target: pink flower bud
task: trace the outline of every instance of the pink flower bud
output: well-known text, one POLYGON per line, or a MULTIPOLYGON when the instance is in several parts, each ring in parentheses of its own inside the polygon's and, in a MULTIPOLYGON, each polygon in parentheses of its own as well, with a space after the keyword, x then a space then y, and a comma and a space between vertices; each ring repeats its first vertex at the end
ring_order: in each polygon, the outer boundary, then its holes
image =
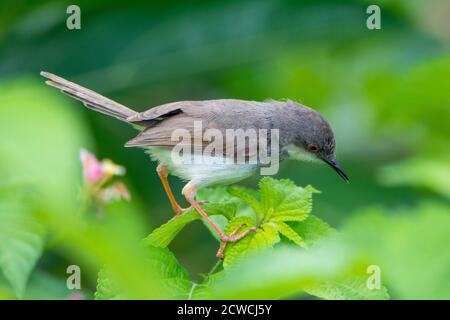
POLYGON ((90 184, 94 184, 102 179, 104 175, 104 173, 101 162, 91 153, 84 149, 80 150, 80 159, 82 164, 83 170, 83 174, 86 181, 90 184))
POLYGON ((86 300, 86 298, 83 293, 79 292, 74 292, 76 293, 73 293, 65 299, 68 300, 86 300))
POLYGON ((129 201, 131 197, 129 192, 125 185, 121 182, 117 182, 112 185, 108 187, 101 190, 98 195, 100 199, 103 203, 109 203, 113 201, 117 201, 123 199, 129 201))

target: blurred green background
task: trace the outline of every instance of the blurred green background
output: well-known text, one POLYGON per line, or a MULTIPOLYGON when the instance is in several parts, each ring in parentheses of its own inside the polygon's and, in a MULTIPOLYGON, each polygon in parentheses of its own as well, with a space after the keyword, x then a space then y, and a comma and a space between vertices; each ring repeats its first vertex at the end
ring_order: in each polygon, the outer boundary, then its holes
MULTIPOLYGON (((127 207, 123 225, 133 224, 137 235, 144 237, 156 226, 170 219, 172 212, 155 171, 155 165, 140 149, 123 149, 124 143, 136 134, 132 127, 84 108, 80 104, 45 86, 38 72, 45 70, 64 77, 138 110, 173 101, 233 98, 257 100, 291 98, 320 111, 331 123, 336 136, 338 158, 352 181, 349 186, 327 167, 308 163, 284 162, 277 177, 292 179, 298 185, 310 184, 323 192, 315 198, 313 213, 338 229, 368 210, 388 218, 403 214, 412 224, 421 211, 438 211, 448 216, 450 189, 450 47, 450 1, 362 1, 170 1, 76 1, 81 9, 81 30, 69 30, 65 27, 67 6, 75 3, 62 1, 14 1, 2 0, 0 8, 0 187, 27 184, 31 180, 40 182, 32 186, 42 192, 38 202, 41 211, 52 210, 61 214, 72 212, 81 183, 78 149, 85 146, 102 158, 109 158, 127 168, 126 182, 132 194, 133 204, 127 207), (368 30, 366 7, 371 4, 381 5, 382 30, 368 30)), ((216 244, 202 223, 195 223, 184 229, 171 246, 174 253, 194 276, 208 271, 213 263, 216 244)), ((450 284, 450 260, 448 249, 442 242, 449 237, 449 229, 436 221, 436 225, 416 225, 418 234, 409 231, 400 236, 408 228, 401 224, 392 242, 419 237, 437 236, 436 244, 413 252, 428 262, 437 255, 445 256, 432 262, 433 269, 419 269, 410 276, 417 278, 440 269, 443 276, 436 281, 450 284)), ((44 276, 30 279, 33 283, 49 276, 55 282, 65 277, 65 266, 78 256, 68 249, 53 248, 50 242, 38 262, 36 271, 44 276)), ((448 287, 438 288, 426 297, 450 298, 448 287)), ((390 294, 395 298, 410 297, 401 285, 390 294)), ((170 180, 177 196, 184 184, 173 176, 170 180)), ((86 287, 87 296, 95 285, 94 270, 86 287)), ((254 188, 260 177, 253 177, 241 183, 254 188)), ((43 297, 43 292, 27 293, 29 297, 43 297)), ((414 260, 404 260, 404 265, 411 265, 414 260)))

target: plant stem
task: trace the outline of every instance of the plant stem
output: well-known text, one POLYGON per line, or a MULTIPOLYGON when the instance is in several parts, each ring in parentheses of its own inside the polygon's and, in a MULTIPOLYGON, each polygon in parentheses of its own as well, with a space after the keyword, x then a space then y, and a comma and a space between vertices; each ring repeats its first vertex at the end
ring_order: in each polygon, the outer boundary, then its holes
POLYGON ((208 278, 210 276, 219 268, 223 261, 222 259, 218 259, 218 261, 216 263, 208 273, 206 278, 208 278))
MULTIPOLYGON (((207 274, 204 280, 204 281, 210 277, 220 266, 222 264, 222 260, 220 259, 218 259, 218 260, 214 265, 212 268, 207 274)), ((192 285, 192 286, 188 295, 188 300, 192 300, 193 295, 198 284, 194 282, 192 285)))

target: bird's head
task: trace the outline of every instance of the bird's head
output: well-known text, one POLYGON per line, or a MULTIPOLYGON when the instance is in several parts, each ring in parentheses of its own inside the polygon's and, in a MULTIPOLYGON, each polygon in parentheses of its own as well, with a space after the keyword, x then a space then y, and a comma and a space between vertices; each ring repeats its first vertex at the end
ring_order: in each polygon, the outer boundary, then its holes
POLYGON ((319 113, 309 108, 305 107, 297 127, 296 133, 292 143, 287 146, 287 151, 290 157, 304 161, 317 161, 324 162, 333 168, 348 184, 349 178, 340 166, 336 159, 335 150, 336 145, 334 135, 330 125, 319 113))

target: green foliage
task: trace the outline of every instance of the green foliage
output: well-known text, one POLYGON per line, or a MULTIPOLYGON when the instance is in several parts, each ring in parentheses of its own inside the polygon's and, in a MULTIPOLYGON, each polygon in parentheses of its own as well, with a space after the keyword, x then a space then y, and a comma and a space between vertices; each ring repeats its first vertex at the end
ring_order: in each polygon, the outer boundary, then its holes
POLYGON ((0 193, 0 271, 9 283, 17 297, 22 297, 24 293, 28 279, 35 265, 43 252, 45 241, 45 229, 35 218, 32 211, 26 204, 27 199, 16 197, 19 193, 17 189, 5 191, 3 188, 0 193))
POLYGON ((307 293, 320 298, 328 300, 386 300, 390 298, 386 288, 382 287, 378 290, 372 290, 367 287, 367 277, 359 276, 352 276, 352 277, 336 280, 321 282, 315 285, 305 289, 307 293))
POLYGON ((122 299, 126 299, 127 297, 120 293, 121 291, 120 287, 116 285, 112 275, 104 268, 100 270, 98 275, 97 284, 95 295, 95 300, 109 300, 122 299))
POLYGON ((336 292, 342 291, 339 299, 353 299, 357 298, 372 299, 385 299, 390 297, 385 292, 385 287, 380 290, 369 290, 362 285, 360 281, 348 282, 346 291, 342 290, 343 285, 341 279, 343 274, 349 275, 350 279, 364 279, 361 267, 361 262, 356 261, 346 244, 328 242, 322 246, 307 250, 300 250, 290 247, 281 247, 252 257, 216 278, 207 290, 209 298, 224 299, 275 299, 291 297, 295 295, 308 293, 317 297, 327 299, 338 298, 337 296, 325 295, 323 289, 324 283, 328 283, 329 290, 336 292))
POLYGON ((160 271, 156 276, 164 280, 164 283, 174 299, 186 299, 192 284, 189 278, 189 274, 179 263, 171 251, 166 248, 157 248, 149 247, 149 256, 148 258, 155 270, 160 271))
POLYGON ((170 243, 176 236, 186 225, 195 220, 199 219, 199 214, 194 210, 190 209, 179 216, 174 217, 164 224, 153 231, 149 236, 144 239, 144 243, 150 245, 157 247, 167 247, 170 243))
MULTIPOLYGON (((193 282, 185 271, 172 256, 169 261, 158 259, 156 270, 160 270, 166 285, 176 289, 172 293, 174 298, 187 298, 191 299, 212 298, 221 299, 234 298, 240 299, 257 298, 266 299, 288 297, 294 294, 307 293, 326 299, 385 299, 389 297, 384 287, 380 290, 369 290, 365 284, 366 278, 359 272, 361 263, 340 240, 330 238, 336 233, 330 226, 318 218, 310 215, 312 208, 312 194, 318 191, 311 187, 301 188, 286 180, 277 180, 267 177, 261 180, 259 191, 238 187, 229 188, 230 197, 223 188, 215 188, 203 193, 201 198, 218 213, 227 209, 233 203, 232 214, 225 214, 227 222, 224 231, 229 234, 242 225, 241 231, 256 225, 258 229, 237 242, 228 244, 223 262, 223 270, 209 273, 202 283, 193 282), (281 240, 282 235, 291 241, 288 247, 271 248, 281 240), (220 203, 220 198, 224 198, 224 204, 220 203), (174 270, 168 274, 165 269, 174 270), (324 241, 327 245, 319 244, 324 241)), ((189 210, 153 231, 143 242, 153 252, 157 247, 166 247, 185 225, 200 218, 193 210, 189 210)), ((99 277, 97 298, 116 298, 116 293, 111 295, 111 278, 102 272, 99 277)), ((165 256, 171 255, 167 248, 160 248, 165 256)))
POLYGON ((32 300, 49 300, 68 299, 75 295, 79 295, 80 297, 91 298, 91 293, 87 291, 77 290, 73 291, 68 289, 65 281, 61 281, 61 279, 59 276, 40 270, 35 270, 31 275, 26 288, 26 292, 23 297, 23 299, 32 300))
POLYGON ((16 78, 0 81, 0 132, 1 138, 0 149, 0 270, 12 288, 15 297, 24 297, 27 280, 43 251, 45 243, 45 227, 36 217, 36 213, 45 212, 63 216, 73 215, 78 209, 77 195, 80 178, 79 164, 75 161, 81 146, 90 144, 79 116, 70 105, 59 96, 46 90, 41 83, 30 78, 16 78))
MULTIPOLYGON (((224 254, 224 268, 228 268, 235 263, 241 261, 248 256, 253 253, 271 247, 280 241, 278 231, 273 225, 269 224, 264 224, 264 225, 237 242, 228 244, 224 254)), ((242 229, 244 230, 248 228, 248 227, 242 229)))
POLYGON ((406 185, 410 185, 428 189, 447 198, 450 198, 450 168, 448 164, 450 160, 450 157, 442 157, 442 159, 433 159, 415 158, 385 167, 381 170, 379 175, 382 182, 389 186, 406 185))
MULTIPOLYGON (((58 23, 62 12, 48 9, 47 1, 12 5, 18 10, 0 10, 0 299, 64 299, 73 294, 65 285, 67 264, 81 265, 83 295, 91 299, 100 269, 97 298, 111 299, 128 298, 299 298, 302 293, 325 299, 386 298, 385 289, 369 291, 364 288, 368 264, 380 266, 382 282, 394 299, 448 299, 450 278, 448 202, 449 196, 449 89, 450 67, 448 19, 436 19, 436 12, 447 12, 447 1, 382 1, 382 32, 368 31, 362 20, 368 1, 240 1, 200 2, 177 9, 142 1, 127 9, 123 25, 115 23, 123 5, 102 0, 85 2, 83 11, 100 42, 84 32, 75 37, 58 23), (314 204, 314 212, 282 215, 302 221, 277 221, 263 205, 278 198, 277 186, 268 186, 269 200, 262 200, 262 192, 241 187, 203 189, 198 193, 206 211, 228 233, 242 223, 259 226, 257 231, 227 248, 225 270, 221 263, 200 282, 197 275, 208 270, 217 242, 206 241, 199 222, 179 234, 186 225, 201 218, 193 211, 157 229, 142 242, 157 221, 166 221, 171 215, 158 180, 147 157, 136 150, 122 150, 121 145, 136 133, 122 123, 82 108, 80 104, 45 86, 37 74, 43 67, 141 111, 147 106, 186 99, 201 100, 217 95, 255 100, 292 98, 320 111, 332 125, 338 145, 338 157, 353 182, 346 186, 325 166, 283 161, 279 175, 302 185, 312 183, 325 192, 314 204), (90 211, 80 220, 79 188, 82 183, 78 155, 81 146, 95 151, 102 158, 107 157, 125 165, 132 201, 107 207, 100 220, 90 211), (172 285, 158 276, 165 273, 162 266, 152 263, 150 246, 169 247, 194 277, 175 271, 172 276, 183 280, 172 285), (339 229, 339 233, 313 213, 339 229), (62 56, 59 48, 69 48, 62 56)), ((155 250, 155 255, 171 266, 168 248, 163 249, 167 255, 155 250)), ((170 179, 177 197, 182 182, 170 179)))
POLYGON ((400 299, 442 299, 450 296, 450 283, 441 279, 447 279, 450 266, 450 253, 447 246, 450 241, 450 208, 449 204, 422 203, 419 207, 397 210, 394 215, 387 214, 386 209, 380 208, 372 208, 360 211, 354 218, 345 225, 342 231, 348 243, 352 243, 362 254, 370 253, 381 269, 383 282, 388 283, 391 293, 400 299))
POLYGON ((312 194, 317 191, 311 187, 302 188, 294 185, 292 181, 286 180, 276 180, 269 177, 261 179, 259 186, 259 193, 255 194, 247 189, 232 187, 230 192, 237 197, 249 205, 253 210, 255 214, 255 218, 247 217, 244 222, 239 216, 229 222, 226 232, 231 233, 239 224, 245 224, 244 230, 254 226, 259 227, 256 231, 250 234, 238 242, 229 244, 225 252, 224 267, 226 268, 238 260, 252 253, 272 246, 280 241, 280 233, 298 245, 303 245, 304 242, 300 235, 293 230, 286 222, 295 221, 304 221, 312 209, 312 194))
MULTIPOLYGON (((300 246, 305 244, 301 236, 292 229, 286 222, 297 221, 304 221, 312 209, 312 194, 317 191, 311 187, 302 188, 294 185, 290 180, 277 180, 267 177, 261 180, 259 193, 240 187, 229 187, 229 192, 234 198, 226 194, 223 188, 210 189, 211 191, 201 193, 198 197, 206 197, 205 210, 211 216, 221 214, 228 220, 224 229, 227 234, 231 234, 238 226, 243 226, 238 232, 242 232, 254 226, 259 227, 256 231, 251 233, 243 239, 235 243, 228 243, 225 253, 224 265, 225 269, 230 265, 256 251, 271 247, 280 241, 280 233, 300 246), (253 214, 248 214, 246 207, 253 209, 253 214), (224 201, 220 202, 220 193, 224 201), (237 212, 237 208, 242 209, 237 212)), ((144 243, 159 247, 166 247, 187 224, 199 218, 198 213, 191 209, 180 216, 172 218, 167 223, 156 229, 145 239, 144 243)))
POLYGON ((304 221, 300 222, 294 222, 290 224, 291 228, 297 233, 301 235, 304 242, 307 246, 311 246, 318 241, 324 238, 328 238, 337 232, 325 222, 317 217, 310 214, 304 221))
MULTIPOLYGON (((171 298, 180 299, 186 299, 192 285, 187 272, 178 262, 173 254, 166 248, 160 248, 149 246, 147 247, 145 260, 149 263, 147 265, 155 272, 154 277, 163 280, 162 285, 167 292, 169 292, 171 298)), ((99 272, 97 283, 97 289, 95 295, 95 299, 101 300, 112 299, 125 299, 129 298, 118 284, 113 275, 108 270, 107 266, 99 272)), ((142 285, 146 285, 144 282, 142 285)))
POLYGON ((0 146, 0 181, 24 184, 33 187, 35 192, 40 194, 35 200, 40 202, 42 209, 69 215, 79 209, 76 197, 80 180, 80 167, 77 161, 80 148, 85 147, 90 144, 85 127, 81 121, 80 115, 64 97, 47 90, 39 81, 25 78, 20 78, 0 82, 0 135, 2 139, 0 146))

